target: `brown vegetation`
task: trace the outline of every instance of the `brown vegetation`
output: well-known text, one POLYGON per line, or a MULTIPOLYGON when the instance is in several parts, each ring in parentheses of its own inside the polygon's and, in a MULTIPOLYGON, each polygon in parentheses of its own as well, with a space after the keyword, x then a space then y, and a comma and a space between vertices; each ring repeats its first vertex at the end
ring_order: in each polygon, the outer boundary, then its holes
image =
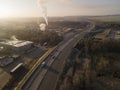
POLYGON ((96 22, 96 26, 95 26, 94 30, 103 29, 111 29, 120 30, 120 22, 96 22))
POLYGON ((72 52, 71 56, 72 54, 74 56, 74 60, 72 57, 70 60, 66 61, 66 64, 59 80, 59 82, 57 86, 57 90, 59 86, 59 90, 120 90, 120 69, 120 55, 119 57, 120 49, 120 40, 109 40, 109 39, 102 41, 97 41, 93 39, 89 39, 87 38, 83 40, 82 40, 77 44, 75 48, 76 48, 80 51, 74 55, 72 52))
POLYGON ((58 36, 58 34, 54 31, 63 31, 69 28, 80 29, 82 29, 86 27, 89 23, 85 22, 75 21, 53 21, 57 19, 53 18, 50 20, 48 21, 50 21, 48 26, 47 27, 48 30, 45 32, 41 32, 40 29, 39 24, 44 21, 43 20, 38 18, 23 18, 17 19, 17 18, 15 19, 1 20, 0 23, 0 32, 1 30, 0 36, 1 40, 3 37, 3 39, 7 38, 7 39, 14 35, 19 39, 25 40, 29 40, 34 42, 36 43, 40 43, 41 45, 45 42, 47 41, 51 46, 58 44, 63 38, 64 37, 58 36))

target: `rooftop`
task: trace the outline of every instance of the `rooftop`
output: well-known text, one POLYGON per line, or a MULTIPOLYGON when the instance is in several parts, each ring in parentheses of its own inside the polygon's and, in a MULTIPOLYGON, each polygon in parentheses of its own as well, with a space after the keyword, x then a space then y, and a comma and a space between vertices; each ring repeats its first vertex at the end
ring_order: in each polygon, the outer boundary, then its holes
POLYGON ((32 44, 34 42, 28 41, 16 40, 6 40, 1 42, 0 43, 0 44, 13 46, 16 47, 20 47, 28 44, 32 44))

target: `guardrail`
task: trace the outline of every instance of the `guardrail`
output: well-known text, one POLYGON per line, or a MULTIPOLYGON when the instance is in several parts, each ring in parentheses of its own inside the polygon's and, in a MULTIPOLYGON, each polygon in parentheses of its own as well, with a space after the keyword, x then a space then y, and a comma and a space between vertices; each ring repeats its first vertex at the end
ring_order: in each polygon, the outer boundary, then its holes
POLYGON ((18 84, 17 87, 14 88, 14 90, 22 90, 23 85, 24 85, 34 72, 38 67, 49 55, 56 47, 52 48, 51 48, 39 59, 30 70, 23 78, 18 84))

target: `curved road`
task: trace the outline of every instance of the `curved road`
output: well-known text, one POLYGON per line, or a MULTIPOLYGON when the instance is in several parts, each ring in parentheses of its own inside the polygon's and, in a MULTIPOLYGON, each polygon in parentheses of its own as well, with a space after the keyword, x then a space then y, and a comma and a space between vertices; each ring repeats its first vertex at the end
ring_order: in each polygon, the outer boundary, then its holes
POLYGON ((46 60, 45 58, 46 65, 44 67, 40 66, 39 66, 35 72, 31 77, 25 84, 22 88, 22 90, 54 90, 56 83, 60 73, 61 72, 63 67, 64 67, 64 63, 65 61, 68 57, 70 53, 72 48, 78 43, 80 39, 83 39, 86 34, 90 32, 90 30, 94 28, 94 25, 92 25, 90 29, 89 27, 89 29, 76 34, 76 32, 73 36, 68 39, 66 39, 59 44, 51 54, 51 56, 50 54, 46 60))

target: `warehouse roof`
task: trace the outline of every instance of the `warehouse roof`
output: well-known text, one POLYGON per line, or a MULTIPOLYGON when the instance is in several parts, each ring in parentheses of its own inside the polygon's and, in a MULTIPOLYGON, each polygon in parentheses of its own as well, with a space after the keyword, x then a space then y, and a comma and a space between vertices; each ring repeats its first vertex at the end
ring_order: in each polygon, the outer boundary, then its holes
POLYGON ((26 45, 34 43, 30 41, 15 40, 6 40, 1 42, 0 43, 0 44, 4 45, 8 45, 16 47, 20 47, 26 45))

